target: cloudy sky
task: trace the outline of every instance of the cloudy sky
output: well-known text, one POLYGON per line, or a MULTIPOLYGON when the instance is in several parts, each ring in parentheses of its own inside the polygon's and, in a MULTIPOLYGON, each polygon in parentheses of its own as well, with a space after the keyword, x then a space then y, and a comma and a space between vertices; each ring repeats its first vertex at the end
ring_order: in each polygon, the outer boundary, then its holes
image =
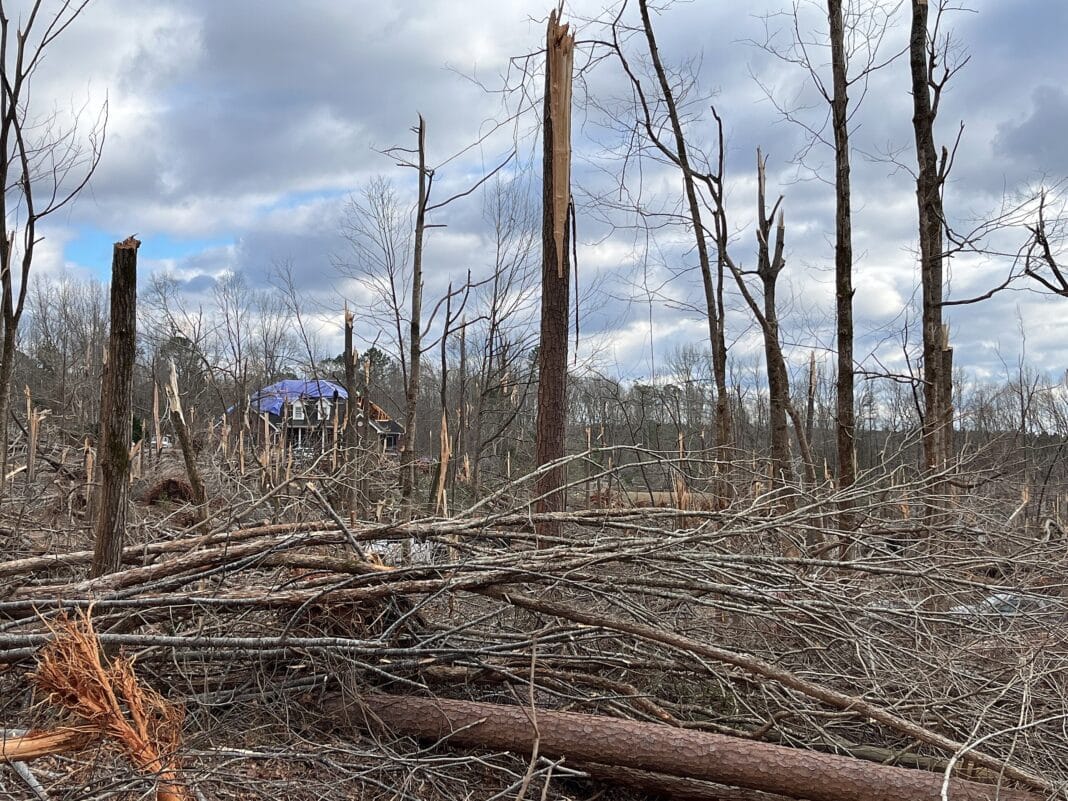
MULTIPOLYGON (((427 119, 429 157, 441 198, 468 186, 518 143, 517 168, 536 152, 537 119, 528 111, 509 121, 522 101, 500 89, 516 83, 516 58, 539 50, 550 3, 527 0, 409 0, 390 2, 355 0, 92 0, 83 17, 53 45, 35 85, 34 102, 48 108, 96 108, 109 101, 104 157, 87 193, 46 228, 39 269, 50 274, 107 278, 112 243, 135 231, 142 241, 142 272, 167 271, 179 280, 193 303, 208 299, 213 282, 228 271, 242 274, 252 286, 268 286, 275 265, 291 263, 305 303, 321 322, 328 351, 337 340, 341 304, 348 298, 359 314, 367 293, 337 269, 348 257, 341 229, 345 202, 378 175, 390 176, 400 193, 411 193, 415 175, 380 152, 393 145, 410 146, 417 111, 427 119)), ((833 193, 825 181, 834 155, 819 143, 805 153, 805 128, 784 120, 779 108, 789 107, 803 125, 819 128, 826 118, 804 70, 771 56, 759 43, 789 47, 788 2, 696 0, 673 4, 655 19, 663 58, 698 79, 689 96, 694 142, 710 143, 709 106, 714 103, 725 124, 729 194, 737 260, 752 265, 755 148, 768 155, 770 191, 785 195, 788 267, 782 294, 787 337, 796 357, 831 346, 833 193)), ((567 2, 564 15, 577 23, 583 80, 576 90, 574 180, 578 211, 582 358, 607 372, 638 379, 663 370, 678 345, 704 344, 707 328, 688 307, 698 285, 684 230, 637 231, 633 214, 606 207, 619 198, 625 163, 627 192, 652 208, 670 209, 679 199, 679 176, 657 164, 630 164, 622 158, 627 90, 617 63, 603 57, 611 0, 567 2)), ((1068 24, 1065 0, 971 0, 970 8, 947 16, 956 59, 970 59, 950 84, 940 113, 939 140, 950 146, 962 122, 964 129, 946 199, 947 212, 964 230, 992 213, 1007 195, 1067 176, 1068 58, 1061 41, 1068 24)), ((908 64, 900 58, 873 76, 853 121, 857 315, 868 365, 902 366, 902 328, 915 318, 917 275, 908 64)), ((1068 339, 1063 334, 1068 301, 1020 290, 950 312, 958 364, 995 379, 1018 359, 1022 327, 1030 362, 1058 374, 1068 365, 1068 339)), ((467 274, 484 275, 494 255, 478 192, 436 212, 426 255, 428 295, 467 274)), ((962 256, 951 264, 951 297, 979 294, 1002 280, 1011 260, 962 256)), ((751 363, 760 346, 734 292, 730 293, 732 355, 739 366, 751 363)), ((907 6, 886 35, 882 53, 887 57, 905 45, 907 6)), ((818 35, 825 20, 809 8, 800 30, 818 35)), ((991 243, 1013 251, 1023 240, 1012 231, 991 243)), ((640 71, 644 52, 635 38, 628 49, 640 71)), ((379 333, 366 318, 359 332, 367 343, 379 333)), ((811 52, 822 70, 829 58, 816 47, 811 52)))

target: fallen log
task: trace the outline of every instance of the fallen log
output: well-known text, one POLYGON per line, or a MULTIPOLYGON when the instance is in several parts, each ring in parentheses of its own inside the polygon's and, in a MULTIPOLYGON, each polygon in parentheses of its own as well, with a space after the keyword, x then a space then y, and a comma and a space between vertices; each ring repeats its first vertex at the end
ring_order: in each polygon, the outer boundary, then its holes
MULTIPOLYGON (((596 715, 540 710, 478 702, 375 694, 357 701, 335 698, 324 707, 344 723, 432 741, 487 750, 504 750, 529 754, 536 745, 540 754, 582 763, 596 763, 816 801, 936 801, 942 797, 943 777, 939 774, 875 764, 841 756, 808 751, 721 735, 596 715)), ((947 789, 953 801, 1038 801, 1039 796, 1025 791, 951 778, 947 789)))
POLYGON ((552 615, 581 624, 629 634, 705 658, 737 667, 752 674, 773 680, 784 686, 844 711, 848 711, 864 716, 921 742, 936 746, 950 753, 967 752, 966 761, 1047 793, 1060 791, 1041 776, 1012 764, 1004 763, 995 756, 976 749, 967 750, 965 745, 858 696, 853 696, 808 680, 779 666, 742 652, 736 652, 689 638, 671 631, 625 620, 587 612, 565 605, 494 587, 475 590, 485 596, 500 599, 520 608, 552 615))

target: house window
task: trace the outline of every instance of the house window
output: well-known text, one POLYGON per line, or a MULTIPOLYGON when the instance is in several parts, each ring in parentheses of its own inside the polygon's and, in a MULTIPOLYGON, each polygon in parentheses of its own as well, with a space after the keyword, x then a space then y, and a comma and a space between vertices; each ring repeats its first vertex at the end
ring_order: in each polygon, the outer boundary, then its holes
POLYGON ((305 411, 303 403, 299 401, 295 401, 292 405, 292 419, 296 421, 305 421, 305 411))
POLYGON ((325 421, 330 419, 332 412, 332 405, 330 399, 323 397, 318 402, 318 416, 321 421, 325 421))

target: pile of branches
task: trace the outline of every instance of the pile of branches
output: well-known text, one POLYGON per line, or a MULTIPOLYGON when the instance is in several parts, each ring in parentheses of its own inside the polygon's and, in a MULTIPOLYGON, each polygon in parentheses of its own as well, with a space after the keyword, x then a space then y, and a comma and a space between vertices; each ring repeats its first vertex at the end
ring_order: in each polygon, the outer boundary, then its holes
POLYGON ((346 520, 330 506, 330 486, 296 481, 190 531, 169 531, 125 551, 123 571, 84 580, 87 550, 0 561, 0 715, 10 729, 53 731, 79 712, 77 700, 58 704, 33 681, 70 620, 90 621, 103 664, 123 659, 140 681, 186 711, 182 737, 155 744, 159 767, 65 749, 31 765, 42 792, 59 799, 67 786, 103 794, 142 786, 153 771, 161 788, 213 799, 338 794, 367 798, 465 798, 476 785, 480 797, 590 798, 592 779, 630 787, 634 797, 769 799, 986 798, 1037 799, 1063 795, 1068 778, 1063 579, 1067 548, 1056 522, 1028 527, 1006 506, 964 491, 984 478, 956 469, 951 481, 871 474, 844 492, 830 487, 782 488, 725 502, 720 509, 600 508, 535 516, 515 487, 492 494, 452 518, 380 523, 346 520), (285 499, 285 522, 250 522, 278 499, 285 499), (559 521, 559 536, 537 536, 537 522, 559 521))

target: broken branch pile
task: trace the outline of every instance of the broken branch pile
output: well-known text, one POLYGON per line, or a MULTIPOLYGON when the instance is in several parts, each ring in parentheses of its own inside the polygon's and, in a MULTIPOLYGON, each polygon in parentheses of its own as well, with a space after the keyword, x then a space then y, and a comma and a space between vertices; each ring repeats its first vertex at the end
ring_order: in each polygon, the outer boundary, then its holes
MULTIPOLYGON (((118 666, 136 663, 142 680, 189 709, 185 741, 202 740, 182 779, 207 792, 237 778, 217 766, 241 764, 268 788, 263 759, 307 766, 328 752, 337 772, 369 796, 400 781, 402 797, 425 797, 427 781, 444 797, 457 770, 490 772, 514 792, 535 780, 579 794, 578 778, 593 776, 688 797, 724 797, 724 784, 749 799, 764 791, 792 798, 940 798, 1041 798, 1059 792, 1067 764, 1059 732, 1063 717, 1063 546, 1008 527, 999 506, 957 505, 938 531, 906 511, 929 507, 929 486, 872 475, 842 493, 825 487, 783 500, 781 493, 740 498, 720 509, 622 508, 549 513, 561 534, 535 541, 530 510, 499 495, 451 518, 398 523, 346 522, 332 510, 321 520, 328 493, 286 490, 287 521, 163 538, 123 552, 124 570, 94 579, 81 578, 88 551, 0 561, 0 676, 5 724, 29 729, 27 674, 35 659, 54 654, 60 615, 91 607, 99 644, 118 666), (503 757, 458 757, 452 768, 394 738, 406 735, 476 750, 526 752, 531 760, 525 772, 503 757), (343 725, 348 720, 378 738, 373 753, 393 771, 386 777, 343 725), (836 530, 834 510, 843 502, 858 510, 861 530, 836 530), (984 614, 984 601, 1011 596, 1014 613, 984 614), (414 563, 398 564, 404 541, 413 542, 414 563)), ((130 746, 133 765, 174 785, 166 757, 130 746)))

